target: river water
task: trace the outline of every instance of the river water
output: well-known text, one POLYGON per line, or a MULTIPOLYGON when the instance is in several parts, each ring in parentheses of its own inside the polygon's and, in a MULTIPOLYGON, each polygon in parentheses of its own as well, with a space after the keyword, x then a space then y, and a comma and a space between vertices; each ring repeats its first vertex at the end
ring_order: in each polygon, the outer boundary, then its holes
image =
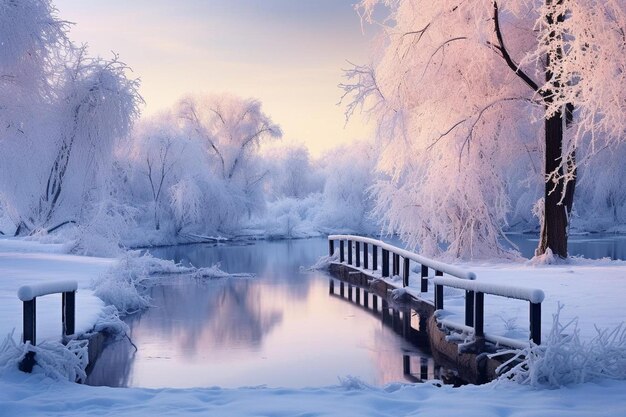
MULTIPOLYGON (((151 290, 153 308, 125 319, 131 328, 130 337, 137 349, 126 339, 112 343, 103 351, 88 379, 87 384, 121 387, 236 387, 249 386, 292 387, 323 386, 337 384, 341 378, 355 377, 371 385, 383 385, 393 382, 413 382, 436 378, 458 383, 452 372, 435 364, 424 344, 418 343, 419 318, 406 312, 395 311, 361 290, 342 288, 337 280, 331 285, 327 272, 303 270, 327 253, 327 239, 317 238, 302 240, 260 241, 252 244, 218 245, 197 244, 151 249, 154 256, 200 267, 220 263, 222 270, 232 273, 245 272, 256 274, 250 279, 207 279, 175 278, 167 280, 151 290), (369 308, 363 308, 367 297, 369 308)), ((617 234, 570 237, 570 254, 596 258, 626 259, 626 237, 617 234)), ((531 257, 538 239, 528 235, 511 235, 510 239, 518 245, 523 255, 531 257)))
POLYGON ((376 312, 372 311, 373 295, 359 290, 359 305, 356 301, 357 288, 351 289, 349 302, 347 284, 342 298, 338 280, 331 287, 328 273, 300 270, 313 264, 328 251, 326 238, 288 241, 262 241, 249 245, 190 245, 150 250, 156 256, 198 266, 209 266, 219 261, 223 270, 230 272, 251 272, 257 276, 250 279, 197 280, 188 278, 173 279, 151 289, 153 308, 126 320, 131 329, 130 336, 138 351, 125 339, 109 345, 96 364, 86 383, 122 387, 240 387, 244 386, 297 387, 336 385, 343 378, 354 377, 373 385, 438 378, 446 379, 451 373, 434 364, 426 348, 413 343, 420 322, 417 316, 390 310, 383 314, 383 301, 379 300, 376 312), (400 329, 402 319, 411 326, 410 337, 400 329), (367 295, 370 309, 362 306, 367 295))

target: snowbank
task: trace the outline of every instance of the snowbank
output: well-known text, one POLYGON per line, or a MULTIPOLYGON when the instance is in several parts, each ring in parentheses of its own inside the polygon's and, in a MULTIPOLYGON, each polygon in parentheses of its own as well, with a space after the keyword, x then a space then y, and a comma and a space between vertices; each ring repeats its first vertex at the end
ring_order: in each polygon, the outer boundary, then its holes
POLYGON ((124 389, 87 386, 57 382, 39 375, 28 375, 14 372, 0 377, 0 415, 13 416, 39 415, 72 417, 89 415, 162 416, 230 415, 235 416, 287 416, 304 415, 327 416, 377 416, 502 417, 539 417, 565 415, 572 417, 613 417, 626 415, 626 381, 606 381, 575 386, 557 390, 538 390, 519 385, 497 386, 493 384, 455 388, 430 383, 411 385, 393 384, 383 388, 373 388, 349 378, 340 386, 300 389, 262 388, 223 389, 217 388, 187 389, 124 389))

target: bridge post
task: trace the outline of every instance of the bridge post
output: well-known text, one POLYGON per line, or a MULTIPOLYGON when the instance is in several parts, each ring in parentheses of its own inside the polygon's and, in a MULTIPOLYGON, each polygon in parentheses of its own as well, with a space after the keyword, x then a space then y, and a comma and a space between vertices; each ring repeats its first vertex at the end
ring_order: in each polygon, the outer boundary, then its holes
MULTIPOLYGON (((442 285, 435 285, 435 308, 436 310, 443 309, 444 302, 443 297, 443 291, 444 289, 442 285)), ((443 276, 443 271, 439 271, 435 270, 435 276, 443 276)))
POLYGON ((435 288, 435 310, 439 310, 443 309, 443 286, 441 285, 437 285, 436 283, 435 288))
POLYGON ((428 279, 427 281, 428 273, 428 267, 424 265, 421 265, 421 292, 427 292, 428 290, 428 279))
POLYGON ((475 306, 474 307, 474 330, 476 338, 480 338, 484 337, 484 293, 480 292, 475 292, 474 299, 475 306))
POLYGON ((403 286, 405 287, 409 286, 410 266, 410 259, 404 257, 403 262, 403 286))
POLYGON ((360 243, 359 241, 355 241, 355 245, 356 263, 356 267, 360 267, 361 263, 361 256, 360 247, 360 243))
POLYGON ((378 246, 374 245, 373 244, 372 249, 373 265, 372 269, 375 270, 379 269, 378 268, 378 246))
POLYGON ((62 292, 62 316, 63 332, 63 336, 71 335, 75 333, 75 291, 69 292, 62 292))
POLYGON ((351 265, 352 265, 353 252, 352 240, 348 240, 347 242, 348 258, 348 264, 351 265))
POLYGON ((334 240, 330 240, 328 241, 329 247, 329 256, 333 256, 334 252, 334 240))
POLYGON ((31 300, 23 302, 23 343, 30 342, 34 347, 36 344, 36 297, 31 300))
POLYGON ((541 303, 530 303, 530 338, 535 344, 540 345, 541 343, 541 303))
POLYGON ((344 245, 344 241, 342 240, 340 240, 340 261, 342 264, 345 260, 344 245))
POLYGON ((382 249, 382 276, 385 277, 389 277, 389 251, 385 249, 382 249))
POLYGON ((399 255, 395 253, 392 253, 393 259, 393 271, 392 276, 396 276, 400 274, 400 270, 399 272, 400 266, 399 267, 400 262, 399 259, 399 255))
POLYGON ((367 243, 363 243, 363 257, 364 269, 368 269, 368 265, 369 261, 368 256, 368 245, 367 243))
POLYGON ((473 327, 474 323, 474 295, 475 295, 474 291, 467 290, 465 296, 465 325, 468 326, 473 327))

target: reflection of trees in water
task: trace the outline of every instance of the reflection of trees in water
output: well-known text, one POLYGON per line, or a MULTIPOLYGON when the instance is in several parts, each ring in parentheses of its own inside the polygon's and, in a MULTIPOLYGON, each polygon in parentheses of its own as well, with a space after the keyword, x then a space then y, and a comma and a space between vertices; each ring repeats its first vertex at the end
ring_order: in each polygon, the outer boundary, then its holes
POLYGON ((155 287, 152 292, 153 304, 157 306, 144 313, 135 323, 131 323, 134 332, 158 332, 164 339, 169 340, 187 353, 193 355, 205 349, 229 347, 252 347, 260 344, 264 336, 277 324, 282 320, 282 312, 263 301, 260 284, 249 280, 222 280, 210 283, 194 282, 155 287))
POLYGON ((291 297, 302 299, 308 297, 309 285, 305 282, 309 279, 300 272, 300 267, 307 267, 315 263, 327 250, 327 240, 323 238, 271 241, 260 241, 253 244, 223 245, 206 244, 186 245, 155 249, 151 251, 157 256, 200 267, 209 266, 219 262, 222 270, 232 273, 241 272, 250 272, 258 276, 254 279, 276 281, 281 283, 288 282, 295 285, 286 286, 286 290, 291 297))

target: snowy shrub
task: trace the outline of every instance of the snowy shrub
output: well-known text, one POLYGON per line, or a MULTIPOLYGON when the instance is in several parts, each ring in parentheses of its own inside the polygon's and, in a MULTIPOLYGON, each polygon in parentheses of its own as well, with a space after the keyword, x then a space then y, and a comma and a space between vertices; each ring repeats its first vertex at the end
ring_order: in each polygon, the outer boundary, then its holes
MULTIPOLYGON (((626 380, 626 328, 623 323, 611 330, 596 328, 597 335, 587 343, 580 340, 577 317, 564 325, 560 321, 561 304, 553 317, 553 326, 546 341, 541 345, 532 344, 529 347, 515 353, 514 357, 499 367, 499 371, 512 367, 503 373, 498 379, 499 383, 510 381, 539 388, 556 388, 567 385, 583 383, 605 378, 609 379, 626 380)), ((504 354, 499 352, 495 356, 504 354)))
POLYGON ((128 251, 120 257, 117 265, 98 278, 93 283, 94 293, 107 304, 115 307, 117 311, 109 310, 99 321, 101 326, 110 326, 114 330, 124 330, 116 319, 116 315, 128 315, 142 310, 150 306, 150 299, 148 292, 151 287, 158 283, 160 278, 167 275, 187 275, 193 278, 222 278, 226 277, 249 278, 254 275, 244 273, 238 274, 230 274, 223 271, 219 268, 219 264, 204 268, 187 267, 177 264, 172 261, 156 258, 148 254, 142 254, 138 251, 128 251))
POLYGON ((134 218, 139 210, 132 207, 119 203, 112 199, 103 199, 98 202, 94 206, 87 217, 86 222, 78 226, 77 231, 76 239, 71 250, 72 253, 83 255, 94 256, 110 257, 119 255, 122 251, 120 247, 121 237, 129 227, 134 224, 134 218))
POLYGON ((228 273, 224 271, 220 268, 220 264, 219 262, 209 267, 199 268, 192 273, 191 276, 197 279, 208 279, 231 278, 245 278, 243 279, 251 278, 255 276, 254 274, 246 273, 228 273))
POLYGON ((17 344, 13 338, 13 334, 9 334, 0 346, 0 371, 5 371, 17 368, 19 364, 29 351, 35 354, 36 365, 33 369, 33 373, 43 372, 46 376, 58 380, 66 380, 71 382, 82 381, 86 380, 86 374, 85 370, 88 364, 88 340, 71 340, 65 345, 59 342, 53 342, 45 341, 36 346, 32 346, 29 342, 25 344, 17 344))
POLYGON ((152 280, 149 275, 149 267, 145 264, 146 257, 138 256, 137 252, 129 252, 121 257, 117 266, 111 269, 97 279, 93 284, 94 293, 106 303, 115 306, 120 313, 124 315, 131 314, 146 308, 150 305, 150 301, 147 291, 152 284, 152 280))

